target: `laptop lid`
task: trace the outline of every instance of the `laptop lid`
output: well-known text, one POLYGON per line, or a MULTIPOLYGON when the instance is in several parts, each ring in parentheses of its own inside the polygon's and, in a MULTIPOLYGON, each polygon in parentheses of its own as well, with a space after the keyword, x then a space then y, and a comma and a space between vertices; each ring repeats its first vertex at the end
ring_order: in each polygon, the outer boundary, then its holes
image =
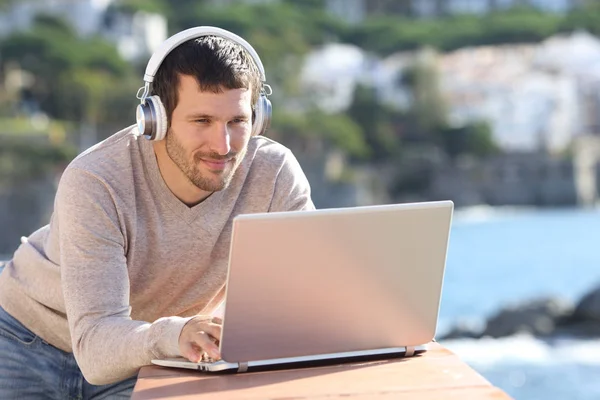
POLYGON ((290 212, 240 215, 234 219, 227 286, 223 328, 220 345, 222 358, 229 363, 419 345, 429 343, 435 336, 453 207, 452 201, 432 202, 290 212))

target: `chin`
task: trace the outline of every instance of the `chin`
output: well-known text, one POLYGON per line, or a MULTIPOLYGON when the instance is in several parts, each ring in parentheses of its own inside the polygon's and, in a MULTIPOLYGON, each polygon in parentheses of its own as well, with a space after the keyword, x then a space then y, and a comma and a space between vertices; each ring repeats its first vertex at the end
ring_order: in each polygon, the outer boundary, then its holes
POLYGON ((228 188, 232 180, 232 176, 225 177, 221 176, 216 178, 210 179, 204 179, 199 182, 196 182, 196 185, 199 189, 212 192, 224 190, 228 188))

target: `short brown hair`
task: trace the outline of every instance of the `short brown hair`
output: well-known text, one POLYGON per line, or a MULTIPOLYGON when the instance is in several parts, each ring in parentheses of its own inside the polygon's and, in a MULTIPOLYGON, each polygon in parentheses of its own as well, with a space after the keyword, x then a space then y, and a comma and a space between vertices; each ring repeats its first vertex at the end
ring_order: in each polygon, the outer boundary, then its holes
POLYGON ((152 85, 152 94, 159 96, 166 110, 169 126, 172 114, 178 102, 179 75, 189 75, 195 77, 202 91, 222 92, 224 88, 229 89, 252 88, 252 108, 256 104, 261 90, 261 78, 260 71, 249 53, 240 45, 228 39, 210 35, 187 41, 171 51, 163 61, 157 72, 152 85))

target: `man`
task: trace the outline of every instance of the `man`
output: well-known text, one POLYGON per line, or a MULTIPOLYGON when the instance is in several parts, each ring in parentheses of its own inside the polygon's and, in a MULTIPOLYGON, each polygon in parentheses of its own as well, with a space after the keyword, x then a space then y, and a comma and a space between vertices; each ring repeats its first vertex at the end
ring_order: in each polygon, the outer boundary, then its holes
POLYGON ((223 37, 209 35, 189 40, 173 49, 162 62, 152 84, 152 94, 162 99, 168 127, 165 140, 149 141, 139 135, 138 128, 128 127, 79 155, 67 168, 61 178, 50 223, 24 240, 0 276, 0 398, 127 398, 131 393, 138 369, 155 358, 181 356, 197 362, 204 352, 218 359, 216 340, 220 334, 220 320, 208 315, 223 298, 232 221, 236 214, 313 209, 309 185, 296 159, 287 148, 262 136, 252 136, 253 112, 261 91, 260 71, 247 49, 223 37))

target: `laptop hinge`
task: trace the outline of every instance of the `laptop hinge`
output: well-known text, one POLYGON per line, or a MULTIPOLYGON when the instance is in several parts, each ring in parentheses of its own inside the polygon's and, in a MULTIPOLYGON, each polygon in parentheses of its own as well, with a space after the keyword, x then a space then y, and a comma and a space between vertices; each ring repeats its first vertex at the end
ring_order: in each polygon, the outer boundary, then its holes
POLYGON ((414 355, 415 353, 415 347, 413 346, 406 346, 405 356, 408 357, 410 357, 414 355))
POLYGON ((247 371, 248 369, 248 362, 239 362, 238 365, 238 372, 242 373, 247 371))

